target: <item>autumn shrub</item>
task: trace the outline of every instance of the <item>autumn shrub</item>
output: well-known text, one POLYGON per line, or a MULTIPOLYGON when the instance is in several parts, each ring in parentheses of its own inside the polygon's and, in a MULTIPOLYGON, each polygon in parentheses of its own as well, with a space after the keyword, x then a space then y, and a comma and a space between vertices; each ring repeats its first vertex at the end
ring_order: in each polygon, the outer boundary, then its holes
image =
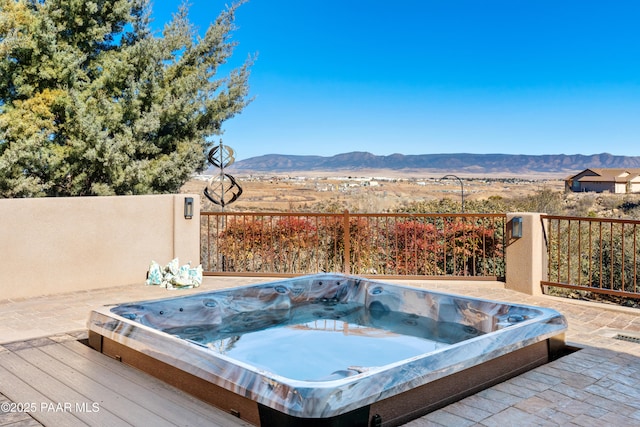
POLYGON ((254 272, 265 271, 287 273, 310 272, 314 270, 315 260, 314 253, 317 249, 317 230, 314 223, 306 218, 286 216, 276 218, 256 216, 258 217, 248 217, 232 218, 218 237, 218 251, 224 258, 224 271, 250 271, 254 272))
POLYGON ((442 273, 442 262, 443 258, 441 238, 434 224, 415 220, 397 222, 386 231, 388 254, 386 265, 386 273, 391 274, 416 275, 437 275, 442 273))
POLYGON ((259 217, 232 217, 228 221, 222 232, 220 232, 217 241, 217 252, 222 258, 220 268, 224 271, 259 271, 265 265, 271 265, 269 249, 271 245, 265 230, 265 221, 259 217))
POLYGON ((347 260, 352 274, 436 275, 490 275, 503 276, 504 270, 502 239, 502 230, 499 224, 484 224, 485 218, 426 216, 406 218, 401 217, 347 216, 284 216, 259 216, 231 217, 217 237, 217 250, 220 255, 223 271, 275 272, 286 273, 310 273, 322 271, 344 272, 347 260), (348 236, 348 251, 345 237, 348 236))
MULTIPOLYGON (((377 234, 369 219, 362 217, 351 217, 348 222, 349 234, 349 254, 350 272, 355 274, 378 273, 376 268, 378 256, 377 234)), ((342 216, 329 218, 322 223, 320 233, 323 238, 323 248, 326 254, 326 262, 324 271, 343 271, 345 258, 345 221, 342 216)))
POLYGON ((442 232, 443 252, 445 256, 445 265, 444 269, 446 274, 465 276, 485 275, 490 271, 497 276, 504 276, 504 271, 502 231, 498 232, 492 227, 487 226, 478 220, 457 217, 446 219, 442 232))
POLYGON ((285 216, 276 221, 272 235, 273 244, 271 248, 264 248, 270 252, 273 262, 273 271, 286 273, 309 272, 315 272, 315 268, 317 261, 318 236, 315 224, 309 218, 289 216, 285 216))

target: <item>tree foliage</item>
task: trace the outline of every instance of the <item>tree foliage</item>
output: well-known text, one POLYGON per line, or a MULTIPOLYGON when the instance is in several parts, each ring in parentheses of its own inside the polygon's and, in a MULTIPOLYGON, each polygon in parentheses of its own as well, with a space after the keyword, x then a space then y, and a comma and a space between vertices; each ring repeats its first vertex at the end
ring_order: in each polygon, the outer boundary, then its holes
POLYGON ((150 0, 0 0, 0 197, 136 194, 176 192, 194 171, 203 169, 211 143, 206 138, 221 134, 222 123, 242 111, 248 102, 248 78, 251 58, 221 78, 217 74, 233 53, 235 43, 231 40, 237 3, 223 10, 201 38, 187 18, 187 6, 182 6, 158 36, 150 29, 150 0))

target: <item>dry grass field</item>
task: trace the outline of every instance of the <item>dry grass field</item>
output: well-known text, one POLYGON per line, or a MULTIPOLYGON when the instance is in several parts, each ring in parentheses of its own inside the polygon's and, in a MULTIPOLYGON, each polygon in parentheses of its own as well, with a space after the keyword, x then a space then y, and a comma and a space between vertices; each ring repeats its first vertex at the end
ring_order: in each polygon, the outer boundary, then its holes
MULTIPOLYGON (((268 212, 324 210, 329 206, 344 206, 355 212, 384 212, 412 202, 449 197, 460 201, 461 191, 460 182, 455 179, 441 180, 442 174, 434 175, 389 171, 359 171, 355 172, 300 173, 284 175, 234 175, 236 179, 243 189, 243 194, 237 201, 225 207, 225 211, 255 211, 268 212)), ((495 175, 489 176, 458 175, 463 183, 465 200, 484 199, 492 196, 511 197, 525 196, 543 189, 559 191, 564 189, 563 176, 534 176, 515 177, 495 175)), ((205 176, 190 181, 181 188, 181 193, 193 193, 202 195, 207 182, 205 176)), ((220 207, 210 202, 203 196, 203 210, 219 211, 220 207)))

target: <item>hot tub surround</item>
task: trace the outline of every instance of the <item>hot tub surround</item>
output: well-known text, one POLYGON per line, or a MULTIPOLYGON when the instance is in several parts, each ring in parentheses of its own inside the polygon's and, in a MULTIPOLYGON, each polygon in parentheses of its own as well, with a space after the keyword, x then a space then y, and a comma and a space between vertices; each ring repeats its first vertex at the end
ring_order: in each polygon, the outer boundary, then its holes
POLYGON ((91 346, 106 354, 147 371, 256 425, 392 425, 407 421, 483 388, 547 362, 564 344, 565 318, 554 310, 457 296, 337 274, 322 274, 173 298, 102 307, 92 312, 88 323, 91 346), (369 365, 352 365, 348 348, 330 348, 346 357, 333 368, 314 375, 307 370, 299 376, 282 372, 259 356, 270 356, 286 360, 286 364, 322 365, 309 354, 297 358, 276 342, 249 350, 250 358, 235 358, 230 350, 248 334, 258 331, 274 332, 278 328, 297 328, 296 332, 307 329, 318 321, 329 321, 344 328, 351 325, 346 334, 375 336, 382 354, 369 365), (428 338, 424 345, 411 343, 416 350, 414 354, 389 351, 397 337, 428 338))

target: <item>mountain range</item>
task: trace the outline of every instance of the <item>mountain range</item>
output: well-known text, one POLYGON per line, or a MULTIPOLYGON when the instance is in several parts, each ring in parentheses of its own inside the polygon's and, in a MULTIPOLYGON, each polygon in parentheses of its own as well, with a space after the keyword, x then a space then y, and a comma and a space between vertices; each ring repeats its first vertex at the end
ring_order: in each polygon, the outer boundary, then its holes
POLYGON ((395 154, 384 156, 375 155, 368 152, 352 152, 329 156, 268 154, 238 161, 229 169, 245 173, 252 172, 281 172, 367 170, 425 171, 459 173, 529 173, 534 172, 557 173, 570 173, 589 168, 640 168, 640 156, 618 156, 606 153, 587 155, 567 155, 563 154, 543 155, 477 154, 462 153, 458 154, 434 154, 412 155, 395 154))

